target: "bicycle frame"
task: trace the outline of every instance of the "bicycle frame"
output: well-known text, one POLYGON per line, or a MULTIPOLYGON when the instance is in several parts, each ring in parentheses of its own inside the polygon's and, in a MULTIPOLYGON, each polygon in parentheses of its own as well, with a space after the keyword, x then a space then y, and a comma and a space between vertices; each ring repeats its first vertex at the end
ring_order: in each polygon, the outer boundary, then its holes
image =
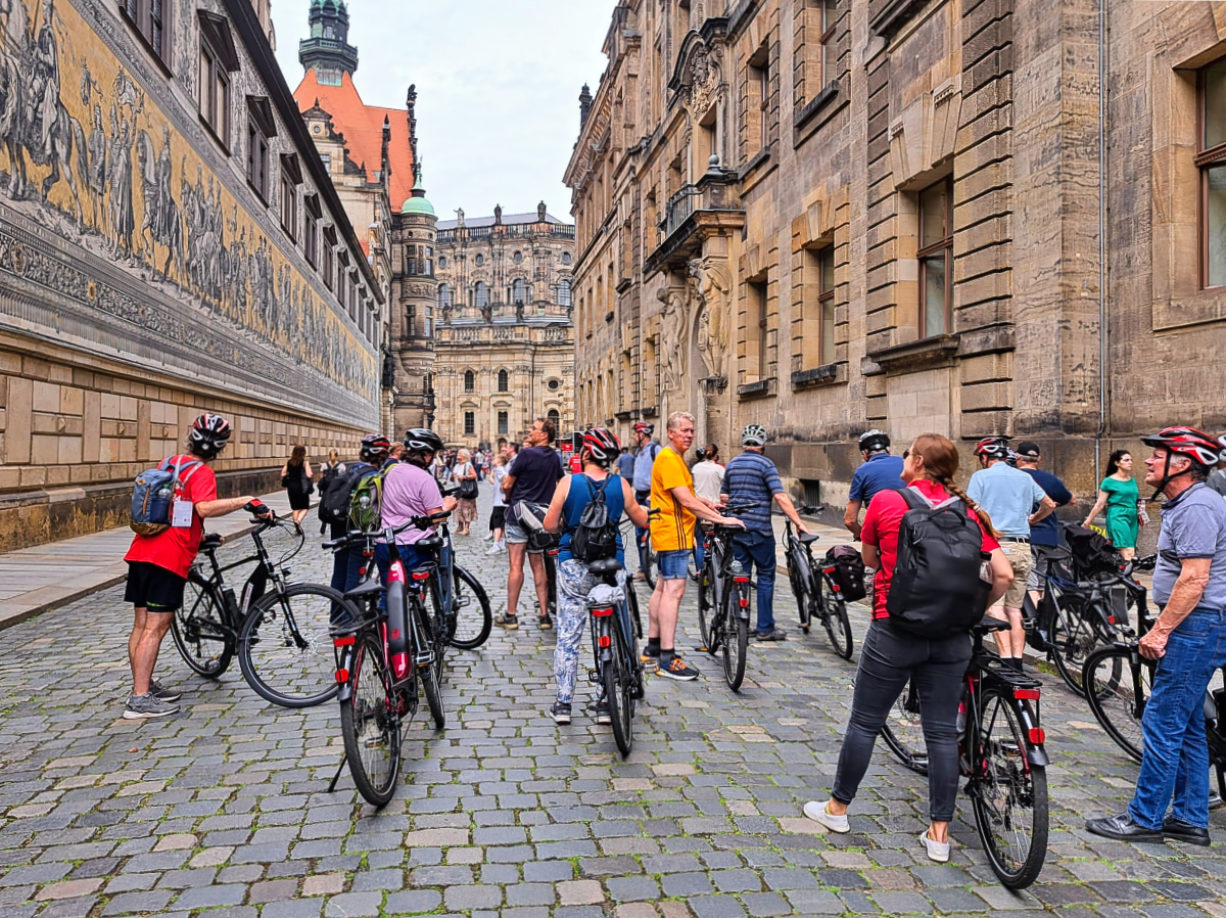
POLYGON ((260 536, 261 528, 250 533, 256 548, 255 553, 224 565, 218 561, 216 553, 223 543, 203 544, 201 550, 213 572, 206 577, 199 560, 189 568, 188 580, 203 590, 213 592, 221 599, 220 608, 225 619, 221 624, 236 637, 241 626, 243 617, 251 607, 266 591, 270 577, 279 591, 283 586, 283 578, 272 562, 260 536), (252 562, 258 562, 245 582, 240 600, 225 579, 224 573, 252 562))

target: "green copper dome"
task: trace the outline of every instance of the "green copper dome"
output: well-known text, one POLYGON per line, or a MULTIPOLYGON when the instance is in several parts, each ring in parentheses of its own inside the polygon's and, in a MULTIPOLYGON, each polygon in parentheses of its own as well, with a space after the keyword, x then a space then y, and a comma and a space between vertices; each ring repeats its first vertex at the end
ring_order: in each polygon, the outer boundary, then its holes
POLYGON ((436 216, 435 210, 425 196, 425 190, 422 183, 420 167, 417 171, 416 182, 411 192, 411 196, 404 201, 401 210, 401 214, 411 214, 436 216))

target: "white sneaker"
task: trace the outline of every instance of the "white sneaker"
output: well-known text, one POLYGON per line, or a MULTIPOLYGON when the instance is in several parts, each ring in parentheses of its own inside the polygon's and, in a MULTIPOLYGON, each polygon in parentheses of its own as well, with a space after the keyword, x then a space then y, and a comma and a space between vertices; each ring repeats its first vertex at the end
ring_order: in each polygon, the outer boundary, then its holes
POLYGON ((819 823, 832 832, 840 834, 848 833, 850 829, 847 814, 835 815, 828 811, 825 803, 817 801, 809 801, 804 806, 803 811, 805 816, 819 823))
POLYGON ((934 840, 929 837, 927 828, 919 836, 921 843, 926 847, 927 855, 932 861, 940 863, 947 863, 950 857, 950 844, 947 842, 939 842, 934 840))
POLYGON ((489 547, 485 553, 487 555, 495 555, 501 553, 502 549, 501 549, 496 545, 489 547))

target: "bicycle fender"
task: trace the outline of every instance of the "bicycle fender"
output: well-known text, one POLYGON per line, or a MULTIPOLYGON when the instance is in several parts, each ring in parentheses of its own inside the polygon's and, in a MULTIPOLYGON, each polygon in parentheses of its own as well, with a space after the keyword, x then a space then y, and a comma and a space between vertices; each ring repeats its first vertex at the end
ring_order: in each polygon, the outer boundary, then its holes
POLYGON ((1045 767, 1050 764, 1050 760, 1046 753, 1043 745, 1027 745, 1027 760, 1031 766, 1045 767))
POLYGON ((337 696, 338 702, 342 705, 346 704, 351 700, 353 691, 351 680, 347 680, 339 684, 337 696))

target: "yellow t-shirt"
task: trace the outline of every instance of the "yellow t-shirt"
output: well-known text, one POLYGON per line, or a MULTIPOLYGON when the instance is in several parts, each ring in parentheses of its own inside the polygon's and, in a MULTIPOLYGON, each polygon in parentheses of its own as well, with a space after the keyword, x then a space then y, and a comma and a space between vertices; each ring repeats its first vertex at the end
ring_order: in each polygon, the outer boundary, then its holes
POLYGON ((690 471, 681 455, 670 447, 665 447, 658 452, 652 467, 650 506, 660 510, 659 515, 652 518, 650 526, 653 547, 656 551, 693 550, 696 516, 680 504, 671 492, 672 488, 683 486, 693 489, 694 483, 690 471))

